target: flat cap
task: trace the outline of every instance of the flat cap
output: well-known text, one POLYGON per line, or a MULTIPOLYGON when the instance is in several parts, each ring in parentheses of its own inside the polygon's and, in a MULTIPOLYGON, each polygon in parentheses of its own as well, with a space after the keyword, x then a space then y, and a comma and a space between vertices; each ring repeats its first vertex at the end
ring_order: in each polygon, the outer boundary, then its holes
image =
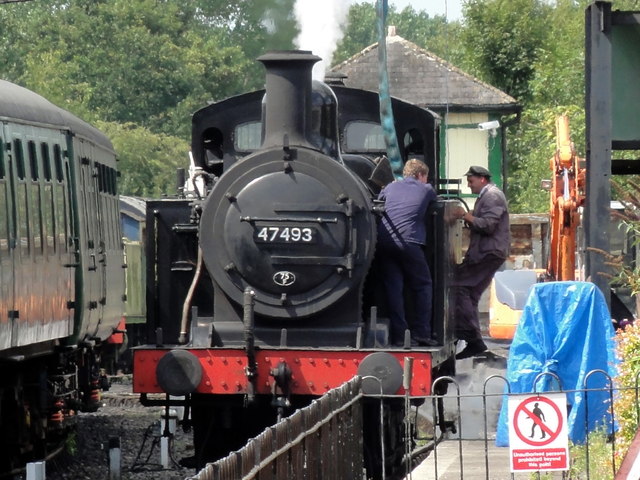
POLYGON ((491 176, 491 172, 485 168, 481 166, 471 166, 464 176, 477 176, 490 178, 491 176))

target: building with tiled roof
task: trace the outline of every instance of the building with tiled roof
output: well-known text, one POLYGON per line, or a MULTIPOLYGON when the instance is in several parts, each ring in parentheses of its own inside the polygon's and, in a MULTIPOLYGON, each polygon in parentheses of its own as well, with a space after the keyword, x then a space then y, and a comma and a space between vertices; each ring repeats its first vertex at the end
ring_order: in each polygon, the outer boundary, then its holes
MULTIPOLYGON (((395 27, 390 27, 386 42, 387 52, 387 70, 391 95, 434 111, 441 115, 442 168, 441 178, 461 178, 469 165, 481 165, 489 168, 493 175, 493 179, 499 186, 504 184, 506 157, 505 123, 516 121, 521 108, 516 100, 498 89, 475 78, 435 55, 395 34, 395 27), (499 122, 497 128, 480 129, 479 125, 490 126, 496 125, 495 121, 499 122)), ((331 71, 346 75, 343 81, 346 86, 378 91, 378 44, 375 43, 347 60, 333 67, 331 71)))

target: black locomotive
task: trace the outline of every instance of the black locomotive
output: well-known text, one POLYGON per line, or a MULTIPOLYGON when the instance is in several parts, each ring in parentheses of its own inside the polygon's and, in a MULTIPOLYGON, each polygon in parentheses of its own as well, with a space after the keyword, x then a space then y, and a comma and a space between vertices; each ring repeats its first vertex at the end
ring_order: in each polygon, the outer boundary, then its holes
MULTIPOLYGON (((267 53, 259 59, 266 66, 266 90, 240 95, 205 107, 193 115, 192 143, 193 165, 187 189, 180 198, 147 202, 147 320, 149 344, 134 350, 134 388, 147 404, 186 404, 191 412, 198 466, 235 449, 290 408, 299 407, 355 375, 400 370, 407 354, 417 359, 409 394, 416 397, 429 395, 434 377, 453 373, 455 348, 446 295, 455 255, 450 238, 460 226, 447 221, 447 210, 456 202, 440 199, 430 214, 428 259, 434 279, 434 327, 440 346, 410 349, 408 338, 404 348, 390 348, 384 299, 375 262, 376 224, 384 208, 375 201, 382 186, 394 179, 386 157, 376 93, 313 81, 310 72, 318 58, 305 51, 267 53), (166 393, 166 400, 150 400, 149 393, 166 393), (169 396, 186 396, 182 401, 169 396)), ((403 155, 423 157, 438 182, 438 116, 427 110, 393 99, 395 125, 403 155)), ((405 393, 396 374, 382 381, 385 393, 392 395, 405 393)), ((404 449, 400 434, 386 452, 397 457, 404 449)), ((390 428, 401 429, 401 423, 390 414, 390 428)))

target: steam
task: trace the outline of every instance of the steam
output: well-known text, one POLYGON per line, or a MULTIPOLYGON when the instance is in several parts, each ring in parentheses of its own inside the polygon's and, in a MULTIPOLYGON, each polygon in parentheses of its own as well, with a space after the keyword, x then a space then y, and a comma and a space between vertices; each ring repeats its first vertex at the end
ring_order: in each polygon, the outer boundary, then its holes
POLYGON ((296 0, 294 9, 300 32, 295 41, 297 48, 310 51, 323 59, 314 66, 313 73, 313 79, 323 80, 325 72, 331 65, 332 57, 338 42, 343 37, 343 28, 346 23, 350 3, 344 0, 329 0, 325 1, 315 0, 296 0))

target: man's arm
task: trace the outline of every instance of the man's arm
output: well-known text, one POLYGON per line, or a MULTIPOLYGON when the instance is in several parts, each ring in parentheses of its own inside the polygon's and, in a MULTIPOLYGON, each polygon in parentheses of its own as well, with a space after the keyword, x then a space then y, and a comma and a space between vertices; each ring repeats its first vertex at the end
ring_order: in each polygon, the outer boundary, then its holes
POLYGON ((487 192, 481 200, 482 202, 477 211, 475 216, 468 211, 463 218, 473 230, 485 235, 489 235, 493 234, 503 215, 507 210, 506 202, 499 193, 487 192))

